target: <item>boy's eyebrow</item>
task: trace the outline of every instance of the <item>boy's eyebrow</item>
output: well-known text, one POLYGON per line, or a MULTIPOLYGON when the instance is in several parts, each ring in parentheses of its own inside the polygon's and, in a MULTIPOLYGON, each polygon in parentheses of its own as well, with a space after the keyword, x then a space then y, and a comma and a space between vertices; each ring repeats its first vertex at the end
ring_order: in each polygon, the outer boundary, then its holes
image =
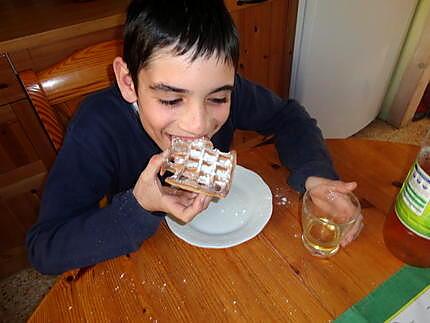
POLYGON ((184 93, 189 93, 190 91, 188 90, 179 88, 162 83, 156 83, 154 84, 149 86, 150 89, 155 90, 167 92, 184 93))
POLYGON ((222 86, 211 91, 209 94, 212 94, 223 91, 232 91, 234 87, 232 86, 234 85, 226 85, 222 86))
MULTIPOLYGON (((179 93, 184 94, 190 93, 190 91, 186 89, 179 88, 169 85, 162 83, 156 83, 154 84, 149 86, 150 89, 158 91, 171 92, 179 93)), ((233 86, 228 84, 215 89, 208 94, 212 94, 223 91, 232 91, 234 87, 233 86)))

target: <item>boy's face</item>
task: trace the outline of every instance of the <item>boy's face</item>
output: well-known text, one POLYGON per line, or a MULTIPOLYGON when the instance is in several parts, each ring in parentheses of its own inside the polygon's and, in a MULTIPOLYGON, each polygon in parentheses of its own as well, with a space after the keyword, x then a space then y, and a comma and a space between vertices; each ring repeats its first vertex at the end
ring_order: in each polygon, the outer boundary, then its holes
POLYGON ((211 138, 227 120, 229 114, 231 94, 234 81, 234 68, 215 56, 208 58, 200 57, 190 63, 190 54, 179 56, 161 50, 138 75, 139 85, 137 90, 140 119, 145 130, 162 150, 168 149, 172 136, 181 137, 189 140, 202 137, 211 138))

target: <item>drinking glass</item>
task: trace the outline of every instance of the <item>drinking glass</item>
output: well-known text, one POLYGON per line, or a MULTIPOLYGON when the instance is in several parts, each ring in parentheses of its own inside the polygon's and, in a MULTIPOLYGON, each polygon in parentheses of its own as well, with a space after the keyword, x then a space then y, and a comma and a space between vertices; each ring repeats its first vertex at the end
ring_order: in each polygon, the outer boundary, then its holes
POLYGON ((302 210, 302 230, 303 228, 302 238, 304 245, 313 255, 320 257, 328 257, 336 254, 340 247, 340 243, 345 235, 354 225, 361 213, 361 207, 358 198, 351 192, 343 192, 335 191, 332 186, 326 185, 319 185, 307 191, 306 191, 303 197, 302 210))

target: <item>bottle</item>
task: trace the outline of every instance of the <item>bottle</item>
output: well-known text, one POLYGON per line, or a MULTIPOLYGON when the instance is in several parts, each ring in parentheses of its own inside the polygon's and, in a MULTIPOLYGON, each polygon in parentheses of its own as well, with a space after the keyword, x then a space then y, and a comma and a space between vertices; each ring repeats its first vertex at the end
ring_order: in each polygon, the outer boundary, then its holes
POLYGON ((385 244, 392 254, 402 261, 413 266, 422 267, 430 267, 430 160, 430 130, 424 139, 416 160, 412 166, 406 179, 403 184, 401 189, 396 198, 393 209, 387 216, 384 224, 383 233, 385 244))

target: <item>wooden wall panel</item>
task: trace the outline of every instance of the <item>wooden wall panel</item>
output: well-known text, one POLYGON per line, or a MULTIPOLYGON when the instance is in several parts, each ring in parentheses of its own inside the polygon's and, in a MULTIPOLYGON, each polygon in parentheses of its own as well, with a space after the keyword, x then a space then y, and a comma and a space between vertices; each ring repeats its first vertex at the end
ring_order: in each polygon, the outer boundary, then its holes
POLYGON ((25 228, 9 209, 5 201, 0 196, 0 279, 14 273, 18 270, 28 266, 27 256, 23 242, 25 238, 25 228))
POLYGON ((285 64, 284 68, 285 78, 283 96, 285 98, 289 98, 289 92, 291 77, 292 66, 294 51, 294 47, 296 28, 297 19, 298 5, 299 0, 289 0, 287 15, 286 43, 285 42, 286 49, 284 53, 284 60, 285 64))
POLYGON ((29 223, 34 220, 36 214, 34 208, 29 208, 27 207, 33 203, 25 196, 16 198, 20 200, 11 201, 5 200, 0 197, 0 278, 5 277, 29 265, 26 250, 24 244, 26 233, 29 227, 29 223), (16 214, 16 210, 10 208, 10 206, 21 208, 20 212, 16 214), (19 213, 21 217, 16 217, 19 213))
POLYGON ((46 176, 47 170, 41 161, 37 161, 30 164, 26 165, 4 174, 0 175, 0 198, 4 199, 8 199, 25 193, 30 192, 38 194, 46 176))
POLYGON ((284 53, 286 49, 285 42, 286 44, 286 34, 287 24, 285 20, 287 16, 289 1, 273 1, 271 7, 270 32, 270 63, 268 73, 268 87, 272 89, 277 93, 283 95, 285 85, 283 83, 287 78, 284 71, 287 64, 284 53))
POLYGON ((232 12, 232 16, 237 26, 240 36, 241 46, 239 68, 239 73, 247 78, 264 86, 272 90, 280 96, 288 99, 288 97, 293 51, 298 0, 274 0, 257 6, 253 6, 237 11, 232 12))
POLYGON ((0 255, 7 250, 21 245, 24 238, 24 229, 17 219, 8 207, 6 201, 0 197, 0 226, 1 230, 0 239, 0 255))
POLYGON ((30 103, 26 100, 22 100, 12 104, 11 106, 20 124, 22 129, 25 129, 25 131, 28 136, 28 138, 34 148, 37 152, 38 158, 42 160, 47 168, 49 169, 53 163, 55 159, 56 155, 55 151, 49 140, 47 135, 42 127, 38 118, 30 103))
POLYGON ((270 47, 270 31, 271 9, 271 2, 261 7, 251 7, 241 11, 238 16, 237 24, 240 35, 241 48, 240 49, 239 72, 247 78, 259 84, 268 86, 269 82, 268 78, 270 47))
POLYGON ((7 104, 7 105, 0 106, 0 124, 2 124, 14 121, 16 119, 15 115, 12 110, 11 106, 7 104))
POLYGON ((0 278, 5 277, 29 265, 28 264, 25 247, 25 239, 27 231, 36 221, 40 204, 39 194, 47 173, 46 169, 41 161, 37 161, 28 165, 18 168, 5 174, 0 175, 0 278))
MULTIPOLYGON (((9 198, 7 202, 9 208, 13 214, 20 227, 25 235, 29 228, 36 222, 40 204, 40 200, 37 194, 37 189, 32 189, 16 196, 9 198)), ((39 188, 40 180, 35 185, 39 188)))
POLYGON ((25 95, 21 88, 17 79, 14 73, 9 64, 9 62, 5 54, 0 54, 0 105, 3 105, 12 102, 16 101, 25 97, 25 95))
MULTIPOLYGON (((13 161, 10 157, 10 156, 4 147, 0 144, 0 173, 2 173, 6 172, 15 168, 14 162, 13 161)), ((0 127, 0 133, 1 131, 1 125, 0 127)))
POLYGON ((112 28, 96 32, 81 36, 65 39, 64 40, 46 45, 10 52, 9 55, 15 67, 18 72, 28 69, 31 69, 36 72, 46 68, 60 61, 64 58, 72 54, 75 50, 87 47, 96 43, 114 39, 121 39, 123 30, 122 25, 118 27, 112 28))
POLYGON ((13 168, 22 166, 38 159, 37 154, 28 138, 26 134, 19 123, 20 122, 14 121, 16 122, 9 122, 4 124, 0 124, 0 145, 2 148, 3 153, 7 155, 7 160, 13 162, 8 167, 1 162, 0 163, 0 174, 9 171, 13 168))
POLYGON ((0 65, 0 99, 5 99, 7 104, 0 106, 0 279, 29 265, 27 259, 24 243, 27 230, 36 220, 40 203, 39 197, 41 189, 47 174, 47 169, 55 158, 55 154, 47 139, 31 106, 17 78, 11 65, 0 65))

